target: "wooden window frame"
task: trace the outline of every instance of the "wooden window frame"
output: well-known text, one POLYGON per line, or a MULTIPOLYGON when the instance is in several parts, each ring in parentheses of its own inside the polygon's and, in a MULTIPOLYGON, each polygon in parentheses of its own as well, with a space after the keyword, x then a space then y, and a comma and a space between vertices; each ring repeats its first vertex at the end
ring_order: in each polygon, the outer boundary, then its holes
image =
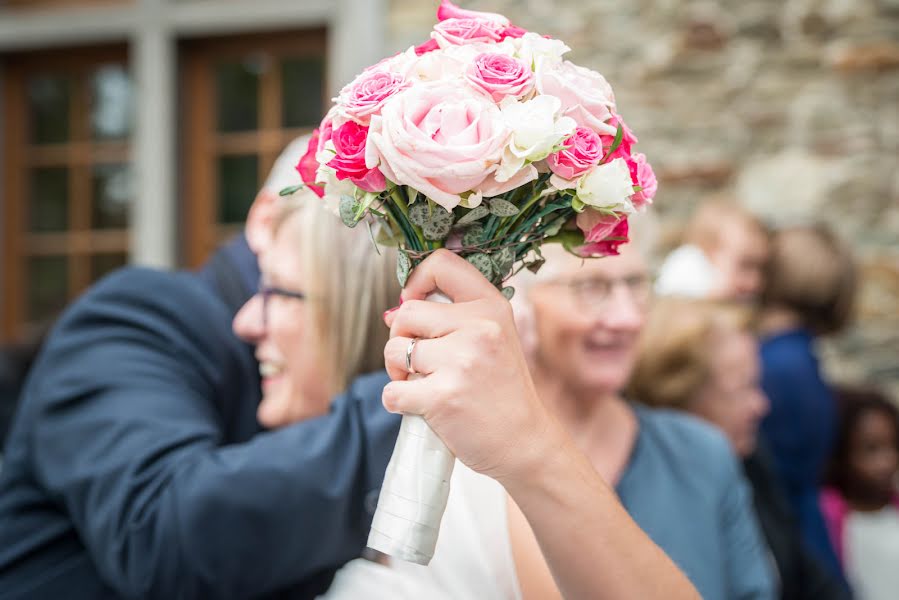
POLYGON ((90 254, 129 252, 129 234, 127 230, 91 231, 92 201, 89 170, 93 164, 108 162, 130 163, 130 141, 103 141, 100 148, 91 140, 88 121, 84 116, 89 110, 90 90, 84 79, 77 79, 70 107, 70 141, 58 144, 36 145, 30 142, 27 97, 27 78, 34 72, 86 72, 104 63, 129 64, 127 48, 123 43, 109 46, 33 52, 0 57, 4 68, 3 105, 3 183, 3 261, 2 276, 4 293, 0 318, 0 339, 13 340, 30 334, 26 327, 27 312, 23 302, 27 287, 25 262, 29 257, 63 255, 67 257, 68 286, 67 297, 70 301, 91 283, 90 254), (28 168, 63 164, 69 171, 68 232, 30 232, 26 223, 27 204, 30 200, 28 168))
MULTIPOLYGON (((221 134, 216 132, 215 85, 210 67, 218 60, 238 58, 260 51, 268 52, 277 57, 322 56, 328 71, 327 31, 323 28, 296 31, 229 36, 183 42, 179 50, 180 62, 181 115, 184 119, 181 134, 181 225, 179 233, 182 263, 190 267, 200 266, 220 242, 241 230, 241 225, 218 225, 215 201, 218 195, 214 158, 222 152, 256 154, 259 158, 260 183, 264 180, 283 148, 296 137, 309 132, 308 128, 279 128, 282 111, 282 91, 280 79, 272 70, 261 76, 258 129, 253 131, 221 134)), ((328 106, 326 86, 321 106, 328 106)))

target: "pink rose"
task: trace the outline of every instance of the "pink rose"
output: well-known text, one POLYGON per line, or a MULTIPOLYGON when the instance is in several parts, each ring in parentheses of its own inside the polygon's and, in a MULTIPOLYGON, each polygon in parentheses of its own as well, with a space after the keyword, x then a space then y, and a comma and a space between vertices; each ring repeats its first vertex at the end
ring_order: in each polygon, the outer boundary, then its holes
MULTIPOLYGON (((602 240, 588 243, 575 249, 575 253, 583 257, 594 257, 613 256, 619 254, 619 246, 629 241, 628 237, 629 229, 627 216, 616 221, 614 227, 602 240)), ((617 217, 607 217, 610 219, 617 219, 617 217)))
POLYGON ((344 114, 350 118, 364 125, 368 125, 371 114, 379 111, 384 102, 392 96, 410 85, 402 75, 381 70, 365 71, 341 91, 339 100, 344 114))
POLYGON ((324 149, 327 142, 331 140, 333 133, 333 125, 331 119, 326 118, 322 122, 318 130, 318 144, 315 152, 320 152, 324 149))
POLYGON ((533 89, 534 81, 533 71, 523 62, 508 55, 499 53, 483 53, 478 55, 468 68, 465 75, 467 80, 477 88, 487 93, 497 103, 507 96, 520 97, 525 95, 533 89))
POLYGON ((295 168, 299 174, 304 184, 320 198, 324 196, 324 189, 320 186, 315 184, 316 174, 319 164, 316 159, 316 155, 319 144, 320 133, 320 129, 315 129, 312 134, 309 140, 306 153, 301 158, 295 168))
POLYGON ((647 161, 645 155, 641 153, 637 153, 626 160, 634 185, 642 188, 641 191, 637 192, 631 197, 631 201, 638 210, 651 203, 657 191, 658 184, 651 165, 647 161))
POLYGON ((520 27, 514 25, 510 25, 501 30, 501 39, 510 38, 520 38, 524 36, 528 31, 520 27))
POLYGON ((442 0, 437 11, 437 19, 442 22, 450 19, 471 18, 495 21, 504 26, 509 25, 508 19, 502 15, 495 13, 468 10, 460 8, 448 0, 442 0))
POLYGON ((435 39, 433 38, 415 47, 415 54, 419 56, 439 49, 440 47, 435 39))
POLYGON ((612 146, 617 130, 618 125, 621 125, 623 133, 621 142, 615 152, 610 155, 607 162, 617 158, 622 158, 627 160, 631 155, 632 147, 638 141, 635 135, 628 125, 616 113, 612 112, 612 116, 608 124, 615 130, 612 134, 601 136, 603 146, 606 152, 612 146))
POLYGON ((570 181, 578 178, 591 168, 599 163, 603 155, 602 143, 599 135, 591 129, 583 127, 577 127, 572 135, 565 140, 565 148, 556 153, 550 154, 547 160, 550 170, 561 178, 570 181))
POLYGON ((459 45, 464 45, 478 42, 491 43, 499 42, 502 38, 501 33, 505 27, 496 21, 476 18, 451 18, 440 22, 435 25, 431 35, 441 48, 459 45))
POLYGON ((571 117, 581 126, 588 127, 601 134, 615 134, 616 128, 608 124, 615 106, 614 95, 610 86, 603 76, 596 72, 574 64, 569 61, 565 61, 557 65, 547 61, 538 62, 536 77, 536 87, 539 93, 557 96, 562 102, 564 115, 571 117))
POLYGON ((336 170, 336 176, 338 180, 348 179, 358 187, 368 192, 380 192, 386 188, 386 181, 384 175, 376 168, 366 168, 365 158, 366 146, 369 128, 352 121, 347 121, 333 132, 332 140, 334 144, 336 156, 326 165, 336 170))
POLYGON ((372 117, 366 163, 370 168, 379 165, 385 176, 395 183, 412 187, 450 211, 461 202, 461 193, 486 189, 493 193, 502 193, 505 189, 496 190, 493 173, 498 165, 509 136, 498 107, 490 100, 466 87, 447 82, 432 82, 414 86, 385 104, 380 114, 372 117))

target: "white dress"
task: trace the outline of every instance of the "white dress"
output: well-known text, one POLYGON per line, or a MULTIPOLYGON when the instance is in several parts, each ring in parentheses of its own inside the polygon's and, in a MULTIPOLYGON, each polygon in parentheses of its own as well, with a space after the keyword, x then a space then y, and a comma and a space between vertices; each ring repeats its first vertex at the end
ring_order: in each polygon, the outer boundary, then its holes
POLYGON ((367 600, 396 600, 413 599, 440 600, 487 599, 520 600, 521 596, 511 550, 508 528, 506 491, 498 482, 472 471, 457 460, 451 481, 451 489, 434 556, 427 567, 398 560, 387 566, 363 559, 354 560, 338 571, 331 587, 321 600, 346 600, 363 598, 367 600))
POLYGON ((853 511, 848 514, 845 525, 846 565, 847 575, 858 600, 896 600, 899 596, 899 510, 892 504, 876 512, 861 512, 853 511))

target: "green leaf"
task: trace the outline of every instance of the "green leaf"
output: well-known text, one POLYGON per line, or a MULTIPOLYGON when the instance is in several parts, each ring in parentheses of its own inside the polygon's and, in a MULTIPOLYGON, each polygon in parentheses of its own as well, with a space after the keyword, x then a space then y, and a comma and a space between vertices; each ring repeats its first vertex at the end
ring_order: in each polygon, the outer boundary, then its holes
POLYGON ((587 205, 578 198, 572 198, 571 205, 572 209, 579 213, 583 212, 587 205))
POLYGON ((515 291, 515 287, 507 286, 502 288, 501 292, 504 297, 509 301, 514 297, 515 291))
POLYGON ((398 250, 396 273, 401 287, 405 287, 412 269, 412 261, 406 252, 402 250, 398 250))
POLYGON ((453 223, 453 214, 438 205, 434 210, 431 216, 421 227, 423 235, 427 240, 434 241, 442 241, 447 237, 452 229, 453 223))
POLYGON ((425 223, 430 219, 430 212, 428 204, 421 202, 422 203, 417 203, 409 207, 409 220, 414 224, 420 227, 424 227, 425 223))
POLYGON ((612 154, 617 150, 621 143, 623 138, 623 125, 619 122, 614 139, 611 146, 607 153, 600 162, 600 164, 605 163, 612 154))
POLYGON ((546 262, 546 259, 541 256, 531 262, 527 265, 527 269, 536 275, 542 267, 546 262))
POLYGON ((487 201, 490 213, 499 217, 509 217, 519 215, 519 209, 513 204, 501 198, 494 198, 488 201, 487 201))
POLYGON ((380 257, 381 253, 373 230, 373 225, 371 220, 367 221, 368 231, 375 250, 380 257))
POLYGON ((457 221, 455 225, 467 225, 475 222, 490 214, 489 209, 483 204, 471 210, 457 221))
POLYGON ((483 253, 478 253, 466 257, 466 260, 478 269, 484 276, 487 280, 492 281, 494 276, 494 270, 493 263, 488 255, 483 253))
POLYGON ((514 253, 510 247, 503 247, 502 249, 492 255, 492 259, 496 276, 500 281, 506 277, 512 269, 514 261, 514 253))
POLYGON ((564 216, 560 216, 550 221, 542 233, 545 237, 549 237, 557 235, 567 220, 564 216))
POLYGON ((481 244, 483 241, 484 228, 480 224, 475 224, 467 229, 462 238, 462 247, 475 247, 481 244))
POLYGON ((342 221, 347 227, 354 228, 357 224, 356 211, 358 207, 358 203, 352 196, 346 195, 342 195, 339 204, 339 214, 342 221))
POLYGON ((306 186, 302 184, 297 185, 286 187, 280 190, 279 196, 288 196, 293 194, 306 186))

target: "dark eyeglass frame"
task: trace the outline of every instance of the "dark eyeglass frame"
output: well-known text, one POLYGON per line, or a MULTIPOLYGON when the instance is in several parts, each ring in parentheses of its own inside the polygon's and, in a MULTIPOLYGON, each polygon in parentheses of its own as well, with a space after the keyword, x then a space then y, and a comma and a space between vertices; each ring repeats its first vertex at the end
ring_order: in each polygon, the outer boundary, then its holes
POLYGON ((301 301, 307 299, 307 295, 301 292, 290 290, 277 286, 270 285, 260 278, 257 288, 257 294, 262 298, 262 306, 263 324, 268 325, 268 317, 269 301, 272 296, 277 296, 301 301))

